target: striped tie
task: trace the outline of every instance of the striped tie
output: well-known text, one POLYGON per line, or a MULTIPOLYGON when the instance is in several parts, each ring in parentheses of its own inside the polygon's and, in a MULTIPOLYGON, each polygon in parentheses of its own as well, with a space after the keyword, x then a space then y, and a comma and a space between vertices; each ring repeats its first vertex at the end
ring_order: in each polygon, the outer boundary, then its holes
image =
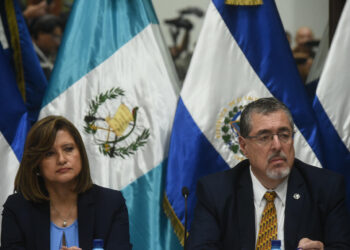
POLYGON ((256 250, 267 250, 271 249, 271 240, 276 240, 277 238, 277 218, 276 209, 274 204, 274 200, 276 196, 276 192, 266 192, 264 196, 264 197, 267 201, 266 205, 262 214, 262 215, 259 228, 259 233, 256 248, 256 250))

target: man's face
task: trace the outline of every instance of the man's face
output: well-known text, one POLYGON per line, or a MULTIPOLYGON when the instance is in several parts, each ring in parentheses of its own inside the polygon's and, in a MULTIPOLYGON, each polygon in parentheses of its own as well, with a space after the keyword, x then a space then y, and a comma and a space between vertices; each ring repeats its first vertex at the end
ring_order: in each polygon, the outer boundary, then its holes
POLYGON ((58 26, 52 31, 54 32, 50 33, 39 32, 38 37, 35 41, 36 44, 47 56, 54 55, 57 53, 59 46, 61 42, 62 33, 62 29, 58 26))
POLYGON ((314 39, 313 36, 312 30, 306 27, 301 27, 297 32, 295 40, 297 44, 298 45, 302 45, 309 41, 311 41, 314 39))
POLYGON ((274 188, 284 180, 289 174, 294 161, 295 153, 293 143, 293 138, 286 140, 280 140, 278 136, 274 135, 272 140, 268 140, 262 143, 263 142, 254 136, 259 136, 259 138, 272 138, 267 135, 276 134, 285 135, 292 134, 293 129, 290 125, 290 122, 286 113, 282 110, 265 115, 253 112, 251 115, 251 130, 248 137, 246 138, 240 137, 239 140, 241 149, 250 162, 252 169, 252 171, 259 181, 267 188, 274 188), (248 138, 249 137, 255 137, 253 138, 248 138))

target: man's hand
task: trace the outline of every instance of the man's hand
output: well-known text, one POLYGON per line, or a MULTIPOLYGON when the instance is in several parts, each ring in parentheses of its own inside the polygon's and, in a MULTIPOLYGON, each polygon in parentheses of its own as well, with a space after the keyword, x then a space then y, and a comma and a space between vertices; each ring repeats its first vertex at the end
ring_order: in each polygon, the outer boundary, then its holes
POLYGON ((26 9, 23 11, 23 15, 26 19, 30 19, 39 17, 45 15, 47 12, 47 5, 46 1, 43 1, 37 4, 32 4, 28 5, 26 9))
POLYGON ((307 250, 313 250, 311 249, 318 250, 324 250, 324 246, 322 242, 318 241, 314 241, 307 238, 303 238, 299 241, 298 248, 298 249, 307 250))

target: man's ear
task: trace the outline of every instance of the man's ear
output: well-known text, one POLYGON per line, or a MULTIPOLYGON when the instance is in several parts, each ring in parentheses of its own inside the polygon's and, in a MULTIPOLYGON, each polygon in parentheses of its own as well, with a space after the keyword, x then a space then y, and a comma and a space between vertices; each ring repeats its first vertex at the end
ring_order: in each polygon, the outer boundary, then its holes
POLYGON ((246 146, 246 139, 241 136, 239 136, 239 142, 240 148, 243 153, 247 158, 248 156, 246 148, 247 144, 246 146))

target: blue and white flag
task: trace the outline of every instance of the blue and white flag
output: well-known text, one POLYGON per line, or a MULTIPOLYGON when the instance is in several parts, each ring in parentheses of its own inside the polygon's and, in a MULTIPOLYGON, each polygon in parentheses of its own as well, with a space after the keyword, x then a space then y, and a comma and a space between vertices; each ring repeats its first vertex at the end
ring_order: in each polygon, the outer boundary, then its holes
POLYGON ((317 116, 322 135, 322 149, 325 153, 325 163, 324 167, 341 173, 346 177, 347 185, 348 204, 350 209, 350 117, 350 103, 349 99, 350 91, 350 73, 349 69, 350 59, 350 3, 346 2, 333 39, 318 85, 313 105, 317 116))
POLYGON ((193 216, 193 209, 195 205, 195 189, 197 181, 201 176, 233 167, 245 157, 240 153, 238 141, 239 119, 241 112, 245 105, 258 98, 274 96, 288 106, 292 113, 296 126, 295 145, 297 157, 306 162, 321 167, 322 157, 319 144, 318 130, 311 103, 299 75, 279 16, 273 0, 264 0, 262 5, 242 6, 226 5, 223 0, 213 0, 209 6, 200 36, 180 96, 175 117, 170 146, 167 176, 165 205, 179 238, 183 240, 184 208, 184 199, 181 193, 181 188, 186 185, 190 191, 189 200, 189 226, 193 216))
POLYGON ((0 193, 1 212, 2 206, 9 194, 13 193, 15 176, 22 157, 25 139, 28 131, 33 123, 37 118, 40 108, 42 99, 47 83, 34 50, 28 30, 17 1, 9 0, 0 1, 0 84, 1 88, 0 93, 0 193))
POLYGON ((162 209, 162 201, 167 157, 171 130, 178 97, 178 82, 168 50, 163 43, 158 23, 150 0, 108 0, 104 1, 88 0, 76 0, 69 19, 44 101, 40 116, 55 115, 63 115, 75 124, 80 131, 87 149, 93 182, 100 185, 122 191, 126 200, 129 213, 131 240, 134 249, 176 249, 180 246, 162 209))

